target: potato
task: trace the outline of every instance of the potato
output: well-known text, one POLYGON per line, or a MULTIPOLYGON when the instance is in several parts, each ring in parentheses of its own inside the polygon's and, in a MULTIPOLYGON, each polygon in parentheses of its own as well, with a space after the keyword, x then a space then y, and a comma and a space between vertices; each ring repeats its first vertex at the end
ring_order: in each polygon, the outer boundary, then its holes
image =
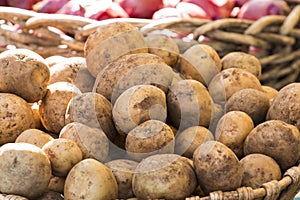
POLYGON ((70 100, 73 96, 80 95, 81 93, 79 89, 77 87, 70 83, 66 82, 58 82, 48 85, 47 93, 46 95, 42 100, 39 107, 40 117, 41 115, 41 121, 46 130, 53 133, 58 135, 60 131, 65 125, 65 115, 68 104, 70 100))
POLYGON ((34 122, 34 128, 38 129, 42 129, 44 128, 42 124, 40 115, 39 110, 39 103, 37 102, 33 102, 35 103, 29 103, 30 106, 33 112, 34 122))
POLYGON ((152 85, 159 86, 165 93, 173 81, 174 73, 171 67, 164 63, 164 61, 158 56, 153 54, 145 53, 140 53, 138 54, 131 54, 123 56, 106 66, 98 75, 95 82, 93 90, 94 91, 104 96, 114 104, 117 98, 126 90, 133 86, 138 85, 152 85))
POLYGON ((244 151, 245 155, 256 153, 261 153, 271 157, 278 163, 282 171, 284 171, 296 164, 300 158, 300 134, 298 129, 294 126, 282 121, 278 120, 270 120, 262 123, 256 126, 248 135, 244 143, 244 151))
POLYGON ((238 68, 230 68, 228 69, 222 70, 221 72, 214 76, 209 85, 208 88, 210 94, 216 104, 224 105, 231 96, 236 92, 243 89, 250 88, 256 89, 263 92, 261 84, 258 78, 249 72, 245 70, 238 68))
POLYGON ((33 113, 29 105, 25 100, 18 96, 13 94, 7 93, 0 93, 0 146, 6 143, 13 142, 14 142, 19 135, 25 130, 34 127, 34 120, 33 113))
POLYGON ((65 60, 54 65, 50 68, 50 80, 49 84, 51 84, 57 82, 67 82, 71 83, 77 87, 81 92, 91 92, 94 84, 95 79, 89 72, 86 66, 86 61, 84 57, 69 57, 71 58, 66 58, 65 60))
POLYGON ((93 76, 97 78, 97 74, 107 65, 121 56, 128 54, 135 53, 147 53, 148 49, 147 44, 142 33, 138 29, 138 28, 126 22, 115 22, 99 26, 99 28, 87 38, 84 48, 84 55, 86 59, 88 69, 93 76), (113 47, 119 47, 117 48, 111 48, 113 47))
POLYGON ((254 189, 259 188, 263 185, 262 184, 266 183, 273 180, 278 180, 278 182, 281 178, 281 171, 279 166, 275 161, 275 160, 270 157, 263 154, 249 154, 240 160, 240 162, 244 170, 242 184, 242 186, 250 187, 254 189))
POLYGON ((121 199, 126 199, 134 197, 134 195, 132 189, 132 180, 134 172, 138 164, 139 163, 132 160, 124 159, 116 159, 118 160, 113 160, 106 163, 105 164, 107 167, 111 169, 116 179, 118 186, 118 198, 121 199))
POLYGON ((30 199, 34 199, 42 195, 47 189, 51 176, 51 166, 50 162, 48 158, 42 150, 38 147, 34 145, 26 143, 7 143, 0 147, 0 193, 13 194, 22 196, 26 197, 30 199))
POLYGON ((52 176, 48 185, 48 190, 51 191, 56 192, 62 194, 63 194, 65 181, 65 177, 60 177, 52 175, 52 176))
POLYGON ((46 63, 50 68, 56 64, 61 63, 59 62, 63 62, 69 58, 59 55, 54 55, 52 56, 46 57, 44 61, 46 62, 46 63))
POLYGON ((241 186, 242 181, 243 169, 238 159, 232 150, 225 145, 217 141, 207 141, 198 147, 193 154, 193 158, 194 166, 197 176, 198 183, 205 194, 207 195, 211 192, 220 190, 223 191, 229 191, 234 190, 241 186))
POLYGON ((214 76, 220 72, 221 68, 221 61, 219 56, 217 52, 211 47, 207 45, 203 44, 198 44, 191 47, 185 51, 182 55, 180 63, 180 67, 179 71, 185 78, 189 79, 193 79, 198 81, 205 85, 208 85, 211 80, 214 76))
POLYGON ((175 41, 170 37, 166 35, 162 34, 150 34, 145 37, 145 40, 148 46, 149 52, 149 53, 157 55, 161 57, 164 61, 164 62, 170 66, 174 67, 176 65, 179 58, 179 49, 175 41))
POLYGON ((228 147, 235 153, 238 158, 242 158, 244 155, 243 151, 244 141, 250 132, 254 127, 254 124, 250 116, 244 112, 240 111, 231 111, 224 114, 218 122, 215 134, 216 141, 218 141, 224 144, 228 147))
POLYGON ((226 103, 226 112, 235 111, 242 111, 246 113, 250 116, 254 123, 256 125, 265 121, 266 119, 266 115, 270 106, 269 99, 265 93, 256 89, 248 88, 244 89, 243 89, 236 92, 230 97, 226 103))
POLYGON ((98 128, 102 130, 107 136, 111 140, 113 140, 117 132, 114 125, 112 114, 112 106, 110 102, 102 95, 94 92, 89 92, 87 93, 83 93, 79 95, 72 97, 69 102, 67 106, 65 117, 65 123, 67 124, 73 122, 78 122, 94 128, 98 128))
POLYGON ((109 200, 109 199, 113 200, 118 198, 118 185, 116 179, 113 174, 111 170, 103 164, 94 159, 89 158, 81 161, 74 166, 69 173, 66 178, 64 190, 64 199, 67 200, 81 199, 84 200, 109 200))
POLYGON ((37 102, 45 96, 47 90, 47 86, 49 81, 50 75, 49 67, 41 56, 33 51, 26 49, 11 49, 0 53, 0 92, 5 93, 13 93, 21 97, 30 103, 37 102), (20 85, 20 81, 22 81, 21 87, 20 85))
POLYGON ((16 138, 15 142, 18 143, 29 143, 35 145, 40 148, 42 148, 45 144, 51 140, 55 139, 50 135, 41 130, 37 129, 26 129, 16 138))
POLYGON ((62 177, 66 176, 72 167, 76 164, 82 160, 82 153, 80 149, 77 144, 73 141, 68 139, 60 138, 56 139, 54 139, 46 143, 42 148, 42 149, 49 158, 49 159, 51 163, 52 173, 57 176, 62 176, 62 177))
POLYGON ((273 100, 268 111, 267 116, 267 120, 281 120, 286 122, 295 126, 300 130, 300 100, 299 102, 300 96, 300 83, 295 82, 297 83, 291 83, 279 90, 278 95, 275 96, 273 100))
POLYGON ((190 80, 185 80, 179 81, 173 84, 170 88, 167 94, 167 105, 168 117, 170 124, 180 131, 192 126, 202 126, 207 127, 209 126, 213 110, 213 103, 212 99, 209 94, 206 87, 198 81, 189 79, 190 80))
POLYGON ((240 68, 245 70, 249 72, 255 76, 259 79, 260 79, 262 70, 261 64, 259 60, 255 56, 248 53, 239 51, 234 51, 236 52, 232 52, 228 53, 221 58, 222 70, 230 68, 240 68))
POLYGON ((0 199, 3 200, 28 200, 28 198, 17 195, 4 194, 0 194, 0 199))
POLYGON ((189 161, 185 158, 179 155, 173 154, 159 154, 150 156, 141 161, 136 168, 135 172, 133 176, 132 185, 134 193, 138 199, 183 199, 191 195, 195 189, 197 185, 196 175, 192 166, 189 161))
POLYGON ((80 123, 76 122, 72 122, 63 127, 59 135, 59 138, 62 138, 69 139, 75 142, 81 150, 83 158, 84 159, 89 158, 93 158, 101 162, 103 162, 107 159, 109 151, 109 141, 107 137, 103 131, 99 129, 95 128, 92 128, 80 123))
POLYGON ((112 112, 114 122, 117 129, 120 134, 126 134, 134 128, 140 124, 150 119, 165 122, 167 116, 166 95, 162 90, 157 87, 150 85, 137 85, 128 89, 121 94, 117 99, 113 107, 112 112))
POLYGON ((125 143, 125 148, 129 157, 135 160, 139 161, 146 157, 151 156, 149 155, 157 154, 174 153, 175 138, 171 128, 163 122, 156 120, 147 120, 136 127, 130 131, 127 135, 125 143))
POLYGON ((63 195, 57 192, 52 191, 48 191, 46 192, 42 195, 42 196, 35 200, 64 200, 63 195))
POLYGON ((193 126, 186 129, 181 132, 176 136, 175 151, 177 154, 182 155, 186 157, 191 158, 193 157, 193 154, 197 147, 209 140, 214 140, 214 135, 206 128, 202 126, 193 126))
POLYGON ((262 85, 263 92, 266 94, 270 101, 270 103, 277 94, 278 94, 278 90, 277 90, 274 88, 270 86, 264 85, 262 85))

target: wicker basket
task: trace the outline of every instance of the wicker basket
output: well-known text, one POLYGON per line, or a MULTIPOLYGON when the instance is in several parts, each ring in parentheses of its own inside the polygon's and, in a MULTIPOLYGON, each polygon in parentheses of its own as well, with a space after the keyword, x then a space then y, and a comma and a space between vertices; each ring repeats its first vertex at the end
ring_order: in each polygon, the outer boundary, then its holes
MULTIPOLYGON (((56 14, 42 14, 16 8, 4 7, 0 7, 0 52, 13 48, 26 48, 34 51, 45 57, 59 55, 68 57, 75 56, 83 56, 85 42, 88 36, 100 26, 104 24, 116 21, 124 21, 129 22, 136 26, 146 35, 156 31, 164 31, 168 33, 175 33, 184 37, 175 39, 180 48, 181 53, 192 45, 199 43, 208 44, 215 48, 221 57, 226 54, 233 51, 242 51, 253 54, 258 57, 262 65, 262 75, 261 80, 262 84, 269 85, 277 89, 281 88, 287 84, 299 80, 300 68, 300 7, 299 2, 294 0, 290 3, 292 10, 287 16, 267 16, 256 21, 252 21, 233 18, 223 19, 214 21, 199 19, 185 19, 171 18, 159 20, 124 18, 97 21, 81 17, 56 14), (62 35, 60 31, 67 33, 62 35)), ((264 198, 267 200, 292 200, 300 189, 300 165, 288 169, 280 181, 273 181, 263 184, 262 188, 254 189, 247 187, 238 188, 237 190, 228 192, 216 191, 205 197, 196 196, 188 198, 190 200, 248 200, 264 198)), ((16 197, 0 194, 0 200, 17 199, 16 197)))

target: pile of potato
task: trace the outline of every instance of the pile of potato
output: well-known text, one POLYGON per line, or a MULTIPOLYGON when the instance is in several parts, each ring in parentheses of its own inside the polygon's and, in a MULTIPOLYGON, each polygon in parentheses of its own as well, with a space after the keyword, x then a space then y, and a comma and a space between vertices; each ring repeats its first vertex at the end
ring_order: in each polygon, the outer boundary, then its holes
POLYGON ((101 26, 86 40, 84 57, 69 57, 55 56, 44 58, 34 52, 24 49, 11 49, 0 54, 0 199, 14 199, 18 200, 33 199, 43 200, 54 199, 78 200, 121 199, 137 198, 142 199, 181 199, 195 195, 205 196, 214 191, 230 191, 245 186, 257 188, 272 180, 280 180, 287 169, 300 163, 300 83, 292 83, 278 91, 269 86, 261 85, 259 79, 261 75, 261 66, 258 60, 250 54, 239 52, 232 52, 220 58, 214 49, 207 45, 195 44, 182 53, 179 45, 170 36, 155 34, 145 36, 134 26, 125 22, 115 22, 101 26))

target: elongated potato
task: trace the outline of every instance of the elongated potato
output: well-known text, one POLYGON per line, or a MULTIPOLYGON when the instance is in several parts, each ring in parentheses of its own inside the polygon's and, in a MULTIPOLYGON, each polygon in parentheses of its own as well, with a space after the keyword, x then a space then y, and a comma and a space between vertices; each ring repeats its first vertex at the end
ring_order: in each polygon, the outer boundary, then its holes
POLYGON ((166 64, 159 56, 153 54, 145 53, 141 53, 137 54, 131 54, 123 56, 113 62, 105 67, 97 76, 93 90, 94 91, 104 96, 114 104, 117 98, 127 89, 133 86, 138 85, 154 85, 166 92, 169 87, 173 81, 174 73, 171 67, 166 64))
POLYGON ((87 67, 91 74, 95 77, 97 77, 97 74, 107 65, 121 56, 132 53, 148 53, 148 48, 143 35, 138 29, 129 23, 125 22, 115 22, 113 23, 106 24, 97 28, 95 32, 88 37, 85 43, 84 50, 84 55, 86 59, 87 63, 87 67), (119 47, 117 48, 111 48, 113 47, 119 47))
POLYGON ((128 89, 119 96, 114 105, 112 110, 113 118, 115 125, 117 129, 120 134, 126 134, 134 128, 140 124, 150 119, 155 120, 159 120, 165 122, 167 116, 166 95, 162 90, 157 87, 150 85, 138 85, 132 87, 128 89))
POLYGON ((27 129, 34 128, 34 118, 33 113, 29 105, 25 100, 18 96, 13 94, 7 93, 0 93, 0 146, 6 143, 14 142, 21 133, 27 129))
POLYGON ((0 55, 0 92, 5 93, 13 93, 23 98, 28 102, 32 103, 38 101, 44 97, 47 91, 47 87, 50 77, 50 72, 49 67, 46 63, 44 59, 38 54, 30 50, 26 49, 13 49, 4 51, 0 55), (20 80, 22 81, 22 85, 20 87, 20 80))

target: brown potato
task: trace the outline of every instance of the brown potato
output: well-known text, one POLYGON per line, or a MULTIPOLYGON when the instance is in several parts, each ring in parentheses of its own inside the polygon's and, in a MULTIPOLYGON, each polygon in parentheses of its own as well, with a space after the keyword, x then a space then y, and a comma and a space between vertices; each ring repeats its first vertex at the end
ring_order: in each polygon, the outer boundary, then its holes
POLYGON ((242 158, 244 155, 243 151, 244 141, 250 132, 254 127, 254 124, 251 118, 247 113, 240 111, 230 111, 221 117, 221 118, 218 122, 215 134, 216 141, 218 141, 224 144, 228 147, 235 153, 238 158, 242 158))
POLYGON ((193 157, 193 154, 197 147, 209 140, 214 140, 214 136, 207 128, 200 126, 193 126, 186 129, 181 132, 176 136, 175 151, 177 154, 182 155, 186 157, 191 158, 193 157))
POLYGON ((170 37, 166 35, 162 34, 150 34, 145 37, 145 40, 148 46, 149 52, 149 53, 157 55, 161 57, 164 61, 164 62, 170 66, 174 67, 176 65, 179 58, 179 49, 175 41, 170 37))
POLYGON ((151 155, 156 154, 174 153, 175 138, 171 128, 166 124, 160 121, 156 120, 149 120, 144 122, 133 129, 129 132, 126 138, 125 144, 125 148, 129 157, 135 160, 140 161, 145 158, 151 155))
POLYGON ((49 160, 45 153, 38 147, 34 145, 26 143, 7 143, 0 147, 0 189, 1 193, 18 195, 26 197, 30 199, 34 199, 42 195, 47 189, 51 176, 51 165, 49 160))
POLYGON ((231 68, 223 70, 215 76, 213 78, 210 83, 208 87, 209 92, 215 103, 222 105, 224 105, 231 96, 236 92, 243 89, 250 88, 256 89, 260 91, 263 91, 261 85, 258 78, 249 72, 245 70, 238 68, 231 68))
POLYGON ((52 173, 57 176, 62 176, 62 177, 66 176, 73 166, 82 160, 82 154, 81 150, 75 142, 71 140, 62 138, 58 138, 50 141, 45 144, 42 149, 49 158, 49 159, 51 163, 52 173))
POLYGON ((198 81, 205 85, 209 85, 209 83, 214 76, 220 72, 221 68, 221 61, 219 56, 215 49, 207 45, 203 44, 196 44, 198 45, 194 45, 188 49, 183 53, 180 61, 180 65, 179 70, 181 74, 183 74, 184 77, 188 79, 193 79, 198 81))
POLYGON ((42 100, 39 107, 40 117, 41 115, 41 121, 46 130, 53 133, 58 135, 60 131, 65 125, 65 115, 68 104, 70 100, 73 96, 80 95, 81 93, 79 89, 77 87, 70 83, 66 82, 58 82, 48 85, 47 93, 46 95, 42 100))
POLYGON ((35 103, 29 103, 30 106, 33 112, 34 122, 34 128, 38 129, 42 129, 44 128, 41 121, 39 110, 39 103, 37 102, 33 102, 35 103))
POLYGON ((238 159, 232 150, 225 145, 219 142, 215 141, 207 141, 198 147, 195 151, 193 156, 194 166, 197 176, 198 183, 205 194, 207 195, 211 192, 220 190, 223 191, 229 191, 234 190, 241 186, 242 181, 243 169, 238 159))
POLYGON ((278 120, 270 120, 262 123, 256 126, 248 135, 244 143, 244 151, 245 155, 256 153, 261 153, 271 157, 278 163, 283 172, 297 163, 300 157, 300 134, 298 129, 294 126, 282 121, 278 120))
POLYGON ((63 195, 57 192, 52 191, 48 191, 46 192, 40 197, 35 200, 64 200, 63 195))
POLYGON ((59 62, 63 62, 69 58, 59 55, 54 55, 52 56, 46 57, 45 60, 46 63, 50 68, 56 64, 61 63, 59 62))
POLYGON ((92 200, 114 200, 118 198, 118 185, 115 177, 110 169, 103 164, 98 161, 94 159, 89 158, 81 161, 74 166, 69 173, 66 178, 64 189, 64 199, 67 200, 81 199, 92 200))
POLYGON ((300 83, 291 83, 279 90, 278 95, 275 96, 273 100, 267 114, 267 118, 268 120, 275 119, 284 121, 297 127, 300 132, 300 100, 299 102, 300 96, 300 83))
POLYGON ((257 57, 254 56, 248 53, 239 51, 234 51, 236 52, 232 52, 228 53, 221 58, 222 70, 230 68, 240 68, 245 70, 256 76, 259 80, 260 79, 262 70, 261 64, 257 57))
POLYGON ((266 119, 266 115, 270 106, 269 99, 265 93, 256 89, 248 88, 244 89, 243 89, 236 92, 230 97, 226 103, 226 112, 235 111, 242 111, 246 113, 250 116, 254 123, 256 125, 265 121, 266 119))
POLYGON ((62 194, 63 194, 65 181, 65 177, 60 177, 52 175, 52 176, 48 185, 48 190, 51 191, 56 192, 62 194))
POLYGON ((118 160, 113 160, 106 163, 105 164, 107 167, 111 169, 115 177, 118 184, 118 198, 120 199, 124 199, 133 198, 134 196, 132 189, 132 180, 134 172, 138 164, 139 163, 132 160, 124 159, 116 159, 118 160))
POLYGON ((6 143, 13 142, 14 142, 19 135, 25 130, 30 128, 34 128, 34 120, 33 113, 29 105, 25 100, 18 96, 13 94, 7 93, 0 93, 0 146, 6 143))
POLYGON ((47 91, 47 86, 49 81, 50 75, 49 67, 41 56, 33 51, 26 49, 11 49, 0 53, 0 92, 5 93, 13 93, 21 97, 27 101, 31 103, 36 102, 43 98, 47 91), (20 85, 20 81, 22 81, 21 87, 20 85))
POLYGON ((137 85, 128 89, 121 94, 117 99, 113 107, 112 112, 114 122, 117 129, 120 134, 126 134, 134 128, 140 124, 150 119, 165 122, 167 115, 166 96, 164 92, 156 86, 148 85, 137 85))
POLYGON ((270 103, 277 94, 278 94, 278 90, 277 90, 274 88, 270 86, 264 85, 262 85, 263 92, 266 94, 270 101, 270 103))
POLYGON ((54 138, 50 135, 41 130, 37 129, 27 129, 21 133, 16 139, 15 142, 18 143, 29 143, 35 145, 40 148, 41 148, 48 142, 54 138))
POLYGON ((106 161, 107 158, 109 153, 109 141, 107 137, 103 131, 99 129, 95 128, 92 128, 80 123, 76 122, 72 122, 63 127, 64 128, 60 131, 59 138, 63 138, 73 140, 78 146, 81 149, 82 153, 83 159, 90 158, 92 158, 102 162, 106 161))
POLYGON ((176 154, 159 154, 150 156, 142 160, 138 165, 133 176, 132 185, 134 193, 138 199, 183 199, 191 195, 197 186, 197 182, 195 173, 190 161, 186 158, 176 154))
POLYGON ((93 90, 94 91, 104 96, 114 104, 117 98, 126 90, 133 86, 138 85, 154 85, 160 88, 166 92, 169 87, 173 81, 174 73, 171 67, 164 63, 164 61, 158 56, 153 54, 145 53, 140 53, 138 54, 131 54, 123 56, 106 66, 97 76, 93 90))
POLYGON ((202 126, 207 127, 209 126, 213 110, 213 103, 212 99, 209 94, 206 87, 198 81, 189 79, 190 80, 185 80, 179 81, 173 84, 170 88, 167 94, 167 103, 168 119, 170 120, 170 124, 180 131, 192 126, 202 126))
POLYGON ((98 128, 102 130, 107 136, 112 141, 117 133, 114 124, 112 114, 112 106, 110 102, 102 95, 97 93, 91 92, 83 93, 79 95, 72 97, 69 102, 66 109, 65 116, 65 123, 67 124, 73 122, 78 122, 84 124, 93 128, 98 128))
POLYGON ((266 183, 273 180, 278 180, 278 182, 281 178, 281 171, 279 166, 276 162, 275 160, 270 157, 263 154, 249 154, 240 160, 240 162, 244 170, 243 178, 242 182, 242 186, 250 187, 254 189, 259 188, 263 185, 262 184, 266 183))
POLYGON ((96 31, 88 37, 85 43, 84 50, 84 55, 86 59, 88 69, 95 78, 99 72, 107 65, 121 56, 128 54, 135 53, 148 53, 148 48, 143 35, 138 29, 138 28, 126 22, 114 22, 99 26, 96 31), (119 47, 117 48, 111 48, 113 47, 119 47))

